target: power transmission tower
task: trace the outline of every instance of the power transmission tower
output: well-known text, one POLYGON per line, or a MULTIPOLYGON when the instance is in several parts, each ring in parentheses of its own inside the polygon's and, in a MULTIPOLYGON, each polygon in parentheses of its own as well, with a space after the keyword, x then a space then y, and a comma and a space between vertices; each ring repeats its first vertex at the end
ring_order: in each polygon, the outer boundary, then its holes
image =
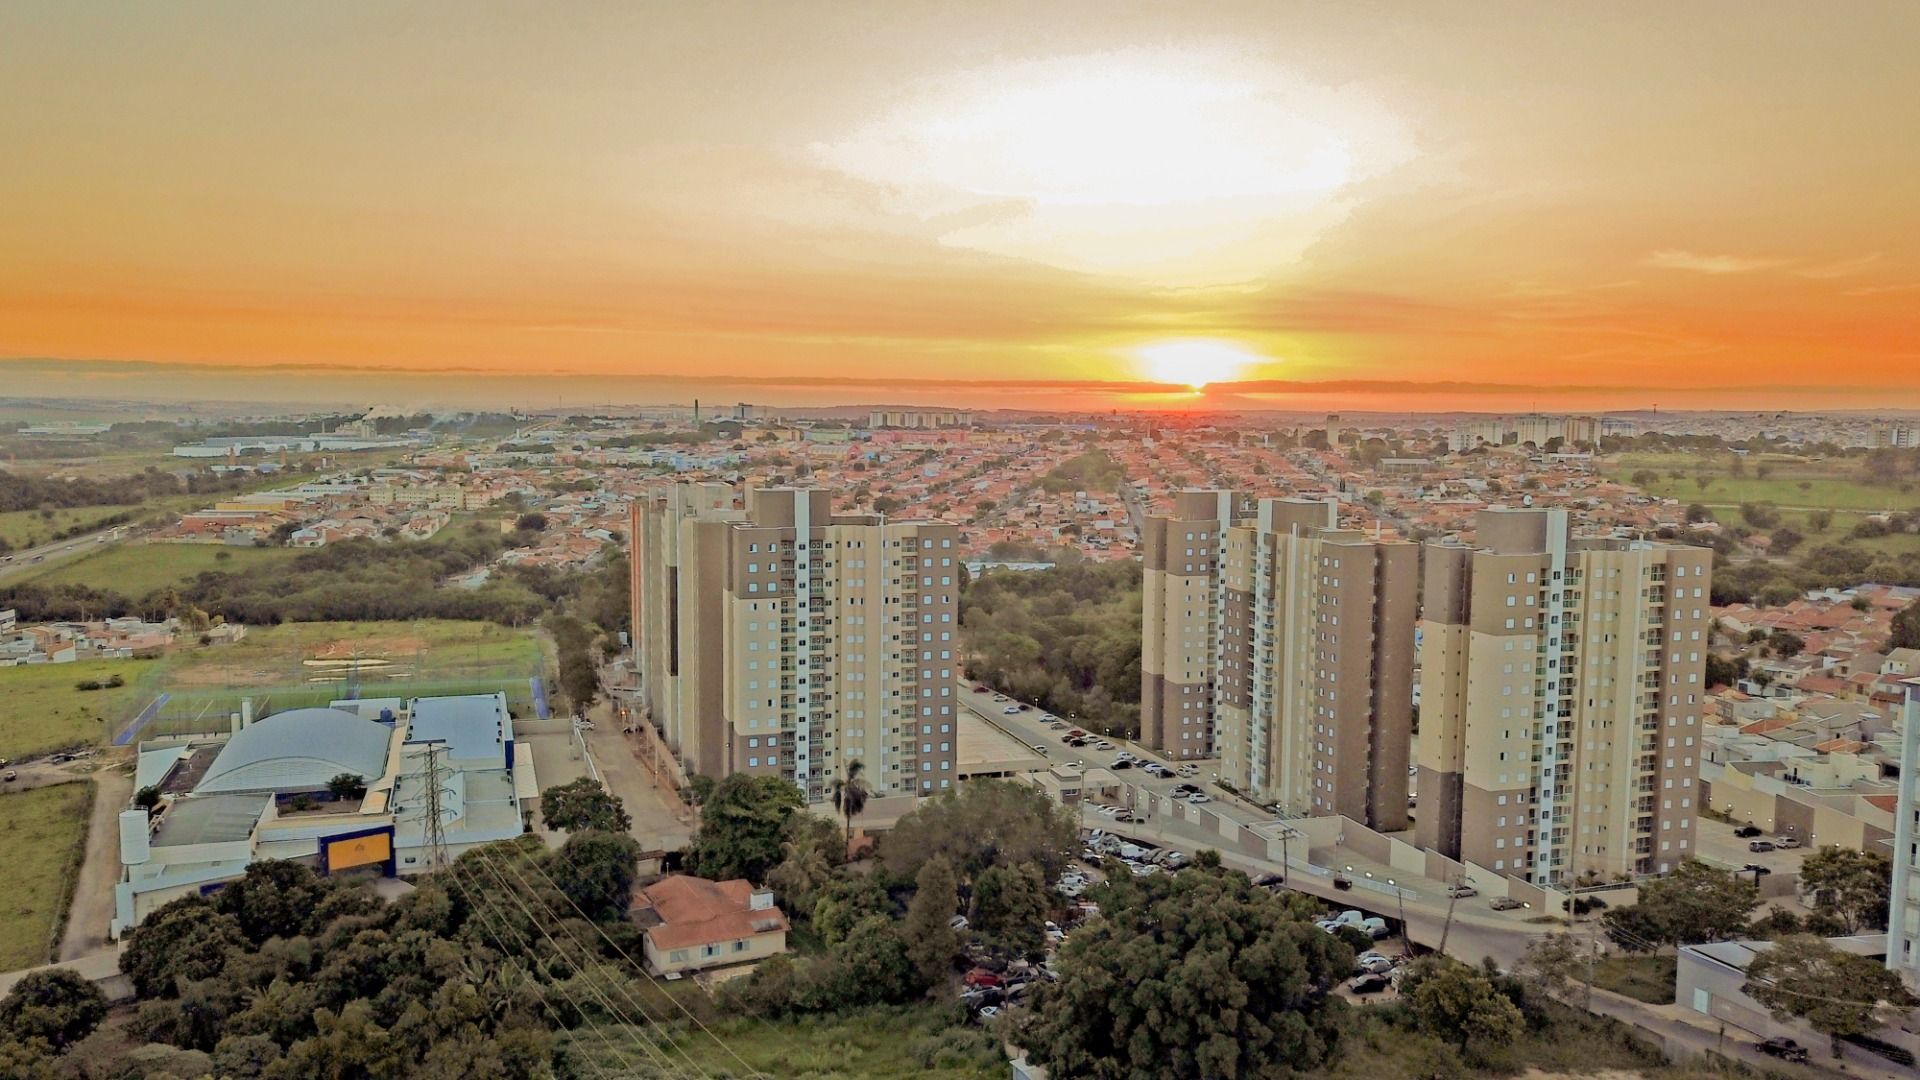
POLYGON ((428 870, 435 873, 448 865, 442 806, 443 779, 440 755, 445 749, 444 744, 434 743, 427 746, 425 776, 426 793, 424 842, 427 849, 428 870))

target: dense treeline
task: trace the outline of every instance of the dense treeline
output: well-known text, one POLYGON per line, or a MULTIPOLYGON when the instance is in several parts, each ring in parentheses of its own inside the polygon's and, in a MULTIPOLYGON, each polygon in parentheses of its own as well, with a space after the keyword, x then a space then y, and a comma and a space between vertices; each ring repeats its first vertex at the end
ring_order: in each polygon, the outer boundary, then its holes
POLYGON ((1039 485, 1043 490, 1054 493, 1078 491, 1112 492, 1125 475, 1123 467, 1103 450, 1094 449, 1064 461, 1039 479, 1039 485))
POLYGON ((1140 565, 1131 561, 1053 567, 1045 571, 989 573, 970 583, 962 595, 962 622, 966 637, 971 675, 1005 693, 1063 716, 1073 713, 1088 726, 1108 727, 1116 733, 1133 734, 1138 729, 1141 682, 1142 587, 1140 565))
MULTIPOLYGON (((61 1074, 92 1080, 164 1075, 273 1080, 319 1077, 549 1077, 574 1073, 560 1031, 604 1018, 602 1000, 631 1012, 637 996, 653 994, 629 958, 641 953, 636 931, 624 919, 640 848, 631 837, 586 830, 551 853, 532 835, 468 853, 391 906, 351 879, 321 877, 301 864, 268 861, 250 866, 244 878, 210 896, 180 899, 151 914, 129 937, 119 960, 141 1002, 125 1029, 64 1026, 65 1042, 42 1039, 0 1043, 0 1056, 23 1076, 50 1075, 55 1057, 61 1074)), ((73 996, 65 987, 47 987, 46 995, 73 996)))
POLYGON ((150 469, 144 472, 108 479, 53 479, 0 471, 0 512, 64 509, 81 507, 135 505, 152 498, 184 494, 209 494, 239 490, 250 481, 244 474, 218 475, 208 471, 189 472, 184 478, 174 473, 150 469))
POLYGON ((160 618, 193 610, 247 624, 341 620, 377 621, 434 618, 491 621, 507 625, 527 625, 541 616, 551 604, 509 575, 475 589, 440 586, 444 579, 485 565, 507 546, 524 544, 528 539, 478 526, 422 541, 380 542, 352 540, 305 552, 285 563, 203 573, 179 587, 132 598, 104 588, 74 584, 44 585, 28 582, 0 589, 0 608, 16 608, 23 620, 72 620, 134 614, 160 618))
POLYGON ((1734 564, 1717 554, 1711 594, 1716 606, 1737 602, 1776 604, 1787 603, 1812 588, 1849 588, 1866 583, 1920 586, 1920 552, 1886 553, 1847 543, 1814 546, 1794 562, 1755 560, 1734 564))

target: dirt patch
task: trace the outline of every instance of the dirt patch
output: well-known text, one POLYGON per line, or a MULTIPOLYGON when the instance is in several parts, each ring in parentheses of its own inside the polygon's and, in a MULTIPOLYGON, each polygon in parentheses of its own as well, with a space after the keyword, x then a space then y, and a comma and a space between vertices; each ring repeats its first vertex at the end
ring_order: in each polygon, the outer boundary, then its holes
POLYGON ((323 644, 310 655, 311 659, 332 660, 385 655, 412 655, 426 650, 428 643, 424 637, 408 634, 369 634, 362 637, 337 639, 323 644))
POLYGON ((1521 1074, 1523 1080, 1644 1080, 1647 1074, 1640 1070, 1616 1069, 1587 1073, 1550 1072, 1529 1068, 1521 1074))

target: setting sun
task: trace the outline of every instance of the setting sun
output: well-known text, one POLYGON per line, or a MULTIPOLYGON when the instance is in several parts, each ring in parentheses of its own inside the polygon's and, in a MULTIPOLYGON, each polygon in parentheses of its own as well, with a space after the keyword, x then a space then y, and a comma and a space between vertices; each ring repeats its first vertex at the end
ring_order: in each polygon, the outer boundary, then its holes
POLYGON ((1239 377, 1249 366, 1265 359, 1226 342, 1203 340, 1184 340, 1158 343, 1140 347, 1135 352, 1147 377, 1161 382, 1182 384, 1198 390, 1212 383, 1229 381, 1239 377))

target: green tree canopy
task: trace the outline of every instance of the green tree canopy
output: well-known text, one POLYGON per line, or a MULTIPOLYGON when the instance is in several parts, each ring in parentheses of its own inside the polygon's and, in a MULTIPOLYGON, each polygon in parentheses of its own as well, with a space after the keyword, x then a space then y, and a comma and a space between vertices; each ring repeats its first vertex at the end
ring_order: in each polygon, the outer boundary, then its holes
POLYGON ((29 972, 21 978, 0 1002, 0 1037, 18 1041, 43 1040, 56 1051, 61 1051, 88 1036, 105 1018, 109 1009, 104 994, 91 982, 68 967, 29 972))
POLYGON ((1840 951, 1823 939, 1809 935, 1793 935, 1779 939, 1750 962, 1743 991, 1768 1009, 1776 1020, 1801 1019, 1830 1038, 1833 1058, 1840 1059, 1842 1037, 1870 1033, 1916 1003, 1899 978, 1875 958, 1840 951))
POLYGON ((573 781, 545 789, 541 795, 542 816, 546 827, 571 832, 591 830, 613 833, 626 833, 631 827, 631 820, 621 799, 607 791, 599 781, 583 776, 573 781))
POLYGON ((1884 930, 1887 926, 1891 893, 1892 863, 1886 855, 1827 844, 1803 860, 1800 875, 1800 887, 1810 894, 1814 908, 1839 920, 1847 934, 1868 930, 1884 930))
POLYGON ((916 878, 916 889, 909 906, 902 932, 910 960, 922 985, 938 988, 950 972, 954 956, 959 952, 960 940, 951 923, 958 907, 957 883, 951 864, 942 856, 923 862, 916 878))
POLYGON ((718 782, 701 804, 701 820, 687 854, 693 871, 714 880, 744 878, 756 882, 764 881, 769 871, 783 859, 782 845, 788 835, 788 817, 804 810, 800 795, 794 784, 778 777, 735 773, 718 782))
POLYGON ((1056 881, 1079 835, 1073 814, 1033 785, 1009 781, 975 780, 925 801, 903 817, 880 839, 880 856, 888 871, 904 879, 914 878, 923 864, 934 856, 948 859, 962 882, 972 882, 987 868, 998 865, 1031 865, 1039 867, 1047 884, 1056 881))
POLYGON ((1034 1060, 1057 1075, 1112 1080, 1218 1077, 1262 1078, 1292 1076, 1327 1059, 1337 1039, 1337 1025, 1325 1006, 1329 989, 1353 967, 1353 953, 1240 873, 1216 865, 1197 865, 1181 874, 1126 881, 1098 892, 1103 915, 1076 933, 1058 954, 1060 982, 1041 987, 1014 1038, 1034 1060))
POLYGON ((1661 947, 1731 939, 1743 934, 1759 901, 1757 885, 1726 871, 1692 859, 1682 862, 1670 875, 1642 885, 1636 905, 1612 909, 1601 916, 1602 926, 1614 942, 1625 950, 1640 952, 1654 951, 1661 947))
POLYGON ((1482 974, 1447 957, 1429 957, 1418 962, 1401 977, 1401 993, 1405 1009, 1422 1031, 1452 1042, 1463 1052, 1475 1041, 1489 1047, 1505 1046, 1519 1036, 1525 1027, 1521 1011, 1482 974))
POLYGON ((1050 892, 1039 867, 1033 864, 1009 865, 990 866, 974 880, 971 897, 971 926, 991 947, 1036 958, 1044 953, 1046 944, 1045 925, 1050 908, 1050 892))

